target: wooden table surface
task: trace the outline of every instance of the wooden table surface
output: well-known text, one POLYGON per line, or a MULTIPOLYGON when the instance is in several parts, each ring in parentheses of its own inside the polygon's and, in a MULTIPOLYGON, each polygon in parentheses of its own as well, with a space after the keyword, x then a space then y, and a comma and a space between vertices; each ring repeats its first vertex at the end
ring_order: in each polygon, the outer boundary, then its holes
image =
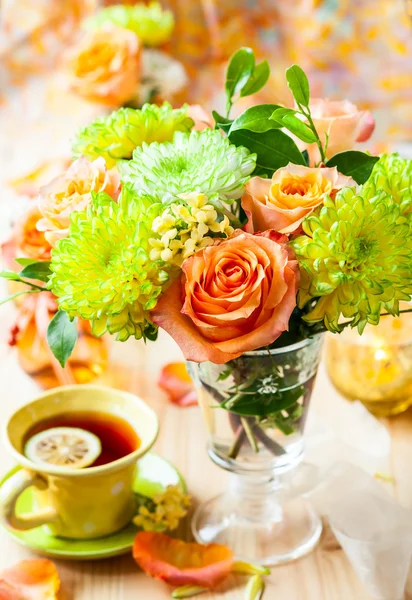
MULTIPOLYGON (((182 409, 170 404, 156 385, 159 368, 168 361, 181 359, 179 351, 170 339, 163 338, 161 342, 147 346, 136 342, 114 345, 111 367, 99 382, 136 393, 148 402, 158 413, 161 424, 161 434, 154 450, 173 462, 183 474, 195 501, 204 500, 225 488, 226 474, 210 461, 205 451, 205 433, 199 409, 195 407, 182 409)), ((327 527, 320 544, 312 554, 291 564, 273 569, 272 575, 268 578, 264 600, 371 600, 327 527)), ((166 584, 148 578, 138 569, 130 555, 96 562, 56 561, 62 582, 61 600, 165 600, 170 597, 171 589, 166 584)), ((395 482, 393 486, 395 496, 406 506, 412 506, 412 474, 410 468, 412 460, 412 414, 406 414, 387 422, 393 440, 390 469, 395 482)), ((14 352, 2 343, 0 347, 0 387, 1 391, 0 418, 1 423, 21 404, 34 398, 40 391, 35 383, 21 371, 14 352)), ((341 401, 332 389, 322 369, 314 393, 313 405, 319 414, 326 414, 333 419, 335 409, 341 401)), ((0 565, 3 569, 21 559, 34 556, 30 551, 16 544, 4 531, 0 531, 0 565)), ((245 579, 231 577, 223 591, 201 595, 204 600, 243 600, 245 579)), ((0 312, 0 337, 4 336, 5 328, 10 319, 12 307, 1 307, 0 312)), ((0 453, 0 466, 4 472, 13 464, 2 447, 0 453)), ((185 538, 190 539, 189 522, 182 527, 185 538)))

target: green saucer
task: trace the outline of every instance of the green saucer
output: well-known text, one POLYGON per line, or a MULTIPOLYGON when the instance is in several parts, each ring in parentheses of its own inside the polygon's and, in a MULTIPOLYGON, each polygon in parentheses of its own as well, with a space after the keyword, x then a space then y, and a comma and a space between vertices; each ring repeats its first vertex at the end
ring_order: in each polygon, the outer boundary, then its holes
MULTIPOLYGON (((131 523, 120 531, 110 536, 89 540, 73 540, 55 537, 48 534, 40 527, 27 531, 17 531, 2 525, 1 526, 15 541, 43 555, 57 558, 75 560, 96 560, 125 554, 131 550, 138 528, 131 523)), ((135 492, 150 497, 157 493, 164 491, 168 485, 180 485, 186 490, 185 482, 180 474, 170 462, 150 452, 139 460, 136 476, 133 488, 135 492)), ((33 492, 29 487, 20 497, 17 504, 17 514, 33 511, 33 492)), ((0 482, 0 486, 20 468, 15 466, 0 482)))

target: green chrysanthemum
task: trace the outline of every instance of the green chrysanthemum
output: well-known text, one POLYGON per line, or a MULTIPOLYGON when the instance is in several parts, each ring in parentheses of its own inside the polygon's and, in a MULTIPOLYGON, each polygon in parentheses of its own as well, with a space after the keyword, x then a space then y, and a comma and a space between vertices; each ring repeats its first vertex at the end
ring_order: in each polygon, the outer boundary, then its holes
POLYGON ((92 28, 99 28, 106 24, 111 24, 128 29, 136 33, 142 43, 147 46, 157 46, 165 43, 170 39, 174 26, 174 20, 172 11, 163 10, 161 6, 158 2, 152 2, 148 5, 140 3, 133 6, 116 5, 105 8, 101 10, 94 16, 88 20, 87 25, 92 28))
POLYGON ((196 192, 205 194, 211 203, 220 200, 226 202, 239 198, 243 194, 245 184, 256 165, 256 154, 251 154, 245 147, 236 147, 217 130, 206 129, 202 132, 193 131, 189 134, 177 132, 174 137, 173 142, 145 144, 135 150, 131 161, 119 164, 119 169, 122 175, 122 181, 129 182, 137 192, 151 195, 159 201, 167 202, 181 194, 196 192))
POLYGON ((109 168, 115 165, 118 159, 130 159, 135 148, 145 143, 172 141, 175 132, 189 132, 193 125, 193 121, 187 114, 188 106, 173 110, 170 104, 165 103, 160 107, 150 104, 145 104, 142 109, 122 108, 113 112, 108 117, 100 117, 79 131, 71 146, 75 157, 84 156, 92 161, 100 156, 104 157, 109 168))
POLYGON ((399 204, 402 214, 412 213, 412 160, 401 158, 397 153, 389 155, 383 155, 374 167, 373 171, 370 178, 365 185, 369 189, 371 194, 382 190, 391 195, 396 203, 399 204))
POLYGON ((70 317, 78 316, 91 321, 94 335, 100 336, 107 331, 117 335, 117 339, 124 341, 133 335, 136 339, 155 337, 157 329, 150 320, 148 312, 154 307, 168 277, 161 261, 154 261, 149 259, 150 247, 148 243, 151 233, 141 216, 151 210, 156 214, 156 206, 151 199, 128 199, 126 189, 118 205, 104 193, 97 194, 86 212, 73 212, 69 238, 59 241, 53 251, 51 267, 52 274, 49 287, 58 298, 59 307, 67 312, 70 317))
POLYGON ((353 188, 344 188, 333 201, 328 198, 321 210, 304 220, 303 227, 306 234, 298 237, 292 242, 301 268, 301 288, 297 299, 301 308, 311 299, 318 298, 315 308, 304 319, 310 322, 323 321, 328 329, 334 332, 340 331, 339 319, 341 314, 362 332, 367 323, 377 324, 383 307, 392 314, 397 314, 400 300, 409 300, 412 293, 412 231, 410 223, 401 213, 399 205, 386 192, 371 196, 371 187, 364 186, 357 194, 353 188))

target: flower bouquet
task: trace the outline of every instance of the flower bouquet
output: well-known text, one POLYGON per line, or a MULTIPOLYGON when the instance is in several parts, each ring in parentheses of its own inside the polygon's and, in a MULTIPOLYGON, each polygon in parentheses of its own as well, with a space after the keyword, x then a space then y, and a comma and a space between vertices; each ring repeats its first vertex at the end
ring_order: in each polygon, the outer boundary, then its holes
POLYGON ((256 64, 252 50, 243 47, 230 59, 226 79, 227 115, 213 113, 214 125, 209 125, 211 117, 197 108, 146 105, 140 110, 122 109, 85 127, 74 139, 73 151, 79 157, 45 201, 41 194, 39 228, 46 232, 53 247, 50 261, 25 261, 20 275, 4 271, 3 278, 19 278, 31 295, 44 291, 30 280, 39 278, 56 297, 59 309, 48 329, 48 342, 57 359, 64 365, 76 343, 78 318, 89 320, 96 336, 109 332, 122 342, 131 337, 154 341, 160 326, 177 341, 190 365, 209 432, 209 454, 216 463, 233 473, 230 491, 198 508, 192 526, 198 541, 218 541, 231 544, 238 556, 276 564, 302 555, 314 546, 321 532, 321 522, 302 498, 294 496, 277 476, 297 465, 303 454, 302 435, 320 355, 323 331, 338 333, 348 326, 362 331, 367 323, 377 324, 382 314, 398 315, 400 301, 410 299, 412 292, 412 206, 411 187, 412 163, 395 155, 378 158, 351 148, 358 141, 367 139, 375 126, 370 113, 358 111, 352 104, 311 100, 308 79, 296 64, 286 71, 287 82, 296 102, 294 108, 268 104, 253 106, 235 118, 230 117, 235 99, 256 93, 270 77, 267 62, 256 64), (122 192, 114 194, 109 179, 118 171, 122 192), (100 175, 89 179, 83 174, 97 170, 100 175))
POLYGON ((133 5, 114 5, 101 9, 93 16, 88 18, 85 23, 86 30, 80 41, 69 50, 65 61, 69 87, 75 93, 89 101, 96 102, 112 108, 124 105, 133 106, 140 106, 149 101, 170 99, 187 85, 187 76, 183 65, 164 51, 157 49, 168 42, 172 34, 174 26, 173 13, 163 10, 158 2, 152 2, 147 5, 140 3, 133 5))

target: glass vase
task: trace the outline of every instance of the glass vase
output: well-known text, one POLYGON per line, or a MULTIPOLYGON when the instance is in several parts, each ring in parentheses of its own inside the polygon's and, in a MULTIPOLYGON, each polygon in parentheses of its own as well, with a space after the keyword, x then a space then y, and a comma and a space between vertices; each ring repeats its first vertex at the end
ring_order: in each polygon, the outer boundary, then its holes
POLYGON ((189 370, 197 388, 199 401, 209 433, 208 453, 211 459, 230 473, 228 489, 223 493, 199 506, 192 520, 192 531, 199 543, 222 543, 231 547, 238 559, 258 562, 265 565, 281 564, 297 558, 311 551, 318 541, 322 530, 321 521, 305 499, 295 494, 290 483, 293 479, 293 470, 303 458, 304 444, 303 434, 313 387, 321 354, 322 336, 318 335, 286 347, 249 352, 223 366, 211 363, 189 363, 189 370))

